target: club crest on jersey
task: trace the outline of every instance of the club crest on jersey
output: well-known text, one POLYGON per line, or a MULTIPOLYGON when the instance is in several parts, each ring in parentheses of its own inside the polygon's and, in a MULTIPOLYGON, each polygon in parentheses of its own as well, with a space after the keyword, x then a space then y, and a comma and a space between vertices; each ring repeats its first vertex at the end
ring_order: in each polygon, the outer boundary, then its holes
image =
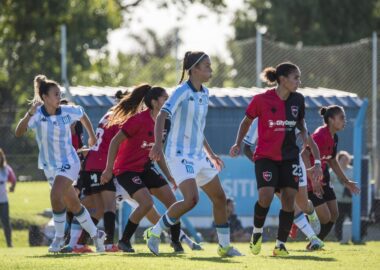
POLYGON ((272 177, 272 172, 266 171, 264 172, 263 173, 263 179, 268 182, 271 181, 272 177))
POLYGON ((185 159, 184 158, 181 162, 185 167, 187 173, 189 174, 193 174, 194 172, 194 166, 193 168, 194 163, 190 161, 188 161, 185 159))
POLYGON ((142 181, 140 177, 138 176, 136 176, 132 178, 132 182, 139 185, 142 184, 142 181))
POLYGON ((71 118, 70 115, 66 115, 62 117, 62 120, 64 124, 67 124, 71 122, 71 118))
POLYGON ((297 118, 298 117, 299 107, 297 106, 291 106, 291 112, 293 116, 293 117, 297 118))

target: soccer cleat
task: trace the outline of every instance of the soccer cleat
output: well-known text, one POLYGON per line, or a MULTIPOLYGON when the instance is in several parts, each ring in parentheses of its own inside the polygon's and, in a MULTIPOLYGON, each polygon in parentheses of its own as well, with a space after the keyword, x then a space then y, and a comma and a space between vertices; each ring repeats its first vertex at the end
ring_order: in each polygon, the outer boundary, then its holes
POLYGON ((191 248, 193 250, 198 250, 196 251, 200 250, 203 250, 202 246, 198 243, 194 242, 193 241, 191 248))
POLYGON ((85 245, 76 245, 75 247, 74 245, 73 252, 76 253, 93 253, 93 251, 89 246, 85 245))
POLYGON ((219 245, 217 251, 218 255, 222 257, 230 257, 243 256, 237 249, 230 245, 225 247, 223 247, 219 245))
POLYGON ((307 215, 307 217, 311 226, 313 230, 316 234, 319 234, 320 232, 321 227, 319 219, 315 211, 313 211, 313 213, 309 215, 307 215))
POLYGON ((321 250, 324 246, 324 242, 317 237, 318 236, 314 236, 312 237, 311 237, 310 241, 306 248, 306 249, 310 251, 321 250))
POLYGON ((52 242, 48 249, 48 252, 56 253, 60 252, 64 244, 64 239, 61 237, 55 237, 52 242))
POLYGON ((280 244, 280 246, 279 247, 275 247, 275 249, 273 251, 273 256, 288 256, 289 254, 289 253, 285 247, 285 245, 284 244, 280 244))
POLYGON ((186 243, 191 250, 201 250, 203 249, 201 245, 195 242, 190 238, 186 235, 183 235, 180 240, 182 240, 180 241, 186 243))
POLYGON ((147 242, 147 245, 149 249, 154 255, 158 256, 159 254, 159 248, 160 240, 160 236, 153 233, 152 230, 152 226, 144 231, 144 240, 148 241, 147 242))
POLYGON ((293 222, 291 229, 289 233, 289 237, 293 239, 295 239, 297 236, 298 228, 293 222))
POLYGON ((97 230, 97 231, 96 235, 92 238, 95 246, 96 248, 96 252, 104 252, 105 250, 104 242, 106 238, 106 236, 105 232, 101 230, 97 230))
POLYGON ((129 253, 134 253, 135 251, 132 246, 130 242, 128 241, 129 242, 125 242, 121 240, 118 243, 118 249, 124 252, 129 253))
POLYGON ((261 250, 262 238, 262 234, 260 233, 254 233, 251 238, 250 247, 250 249, 253 255, 257 255, 259 254, 261 250))
POLYGON ((69 245, 67 245, 63 247, 60 251, 60 253, 72 253, 73 252, 73 248, 69 245))
POLYGON ((173 248, 175 253, 184 253, 184 250, 181 243, 179 242, 171 242, 171 244, 170 244, 173 248))
POLYGON ((111 252, 109 253, 115 252, 119 252, 119 249, 117 245, 113 244, 109 244, 105 246, 105 252, 111 252))

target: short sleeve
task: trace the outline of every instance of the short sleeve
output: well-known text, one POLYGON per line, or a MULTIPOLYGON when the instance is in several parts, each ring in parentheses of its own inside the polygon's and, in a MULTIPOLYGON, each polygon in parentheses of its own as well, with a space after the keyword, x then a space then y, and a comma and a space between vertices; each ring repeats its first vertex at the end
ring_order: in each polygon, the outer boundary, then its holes
POLYGON ((167 112, 168 113, 170 117, 174 114, 178 107, 187 97, 189 90, 188 88, 184 87, 179 87, 181 88, 177 88, 174 92, 165 103, 161 109, 161 111, 167 112))
POLYGON ((253 146, 255 145, 258 138, 258 121, 256 118, 251 125, 249 129, 247 134, 246 135, 243 140, 244 143, 252 147, 253 146))
POLYGON ((68 113, 70 114, 71 119, 71 123, 73 123, 80 120, 83 116, 85 112, 82 106, 77 106, 78 105, 74 106, 67 106, 68 113))
POLYGON ((35 129, 37 125, 39 114, 37 111, 29 120, 28 124, 28 128, 33 129, 35 129))
POLYGON ((139 119, 135 117, 131 117, 122 125, 121 129, 124 134, 128 137, 132 137, 137 134, 140 129, 140 123, 139 119))
POLYGON ((258 96, 254 96, 251 101, 246 110, 246 116, 251 119, 256 119, 254 118, 258 117, 258 104, 259 106, 258 98, 259 100, 258 96))

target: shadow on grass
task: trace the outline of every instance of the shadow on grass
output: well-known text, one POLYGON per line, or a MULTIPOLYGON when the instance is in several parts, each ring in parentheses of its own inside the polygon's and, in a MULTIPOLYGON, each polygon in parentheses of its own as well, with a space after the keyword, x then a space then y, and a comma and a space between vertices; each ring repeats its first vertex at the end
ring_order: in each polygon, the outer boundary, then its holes
MULTIPOLYGON (((122 253, 124 256, 131 257, 147 257, 154 258, 167 257, 180 258, 185 256, 185 254, 183 253, 169 253, 171 252, 165 253, 160 253, 159 256, 155 256, 155 255, 149 252, 138 252, 136 253, 122 253)), ((121 253, 116 253, 116 254, 120 254, 121 253)))
MULTIPOLYGON (((27 256, 27 258, 77 258, 84 255, 88 255, 86 254, 74 253, 65 253, 49 254, 48 252, 48 254, 32 256, 27 256)), ((98 254, 94 253, 98 256, 104 256, 108 254, 100 253, 98 254)), ((89 253, 87 254, 92 254, 93 253, 89 253)))
POLYGON ((192 257, 186 258, 187 260, 194 261, 214 262, 216 263, 239 264, 240 264, 240 262, 232 261, 231 258, 223 258, 216 256, 212 257, 192 257))
POLYGON ((277 256, 279 257, 273 256, 269 256, 272 258, 276 259, 293 260, 303 260, 316 261, 320 261, 331 262, 338 261, 334 258, 331 258, 321 257, 310 255, 290 255, 285 257, 277 256))

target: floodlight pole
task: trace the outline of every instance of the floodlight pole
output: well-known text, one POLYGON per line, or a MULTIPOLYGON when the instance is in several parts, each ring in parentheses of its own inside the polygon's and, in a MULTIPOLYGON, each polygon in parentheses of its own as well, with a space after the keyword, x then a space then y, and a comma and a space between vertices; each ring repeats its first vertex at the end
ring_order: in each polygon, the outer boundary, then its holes
POLYGON ((262 83, 260 77, 260 75, 262 71, 262 36, 261 29, 258 27, 257 26, 256 33, 256 87, 260 88, 262 87, 262 83))
POLYGON ((375 195, 380 198, 380 183, 378 165, 379 165, 378 161, 377 153, 378 155, 377 146, 377 98, 378 100, 377 93, 377 43, 378 41, 376 32, 373 32, 372 37, 372 158, 373 160, 372 164, 373 172, 373 178, 375 181, 375 195))
POLYGON ((68 99, 72 100, 72 96, 69 89, 69 85, 67 77, 67 36, 66 25, 61 25, 61 73, 61 79, 62 83, 65 88, 65 94, 68 99))

